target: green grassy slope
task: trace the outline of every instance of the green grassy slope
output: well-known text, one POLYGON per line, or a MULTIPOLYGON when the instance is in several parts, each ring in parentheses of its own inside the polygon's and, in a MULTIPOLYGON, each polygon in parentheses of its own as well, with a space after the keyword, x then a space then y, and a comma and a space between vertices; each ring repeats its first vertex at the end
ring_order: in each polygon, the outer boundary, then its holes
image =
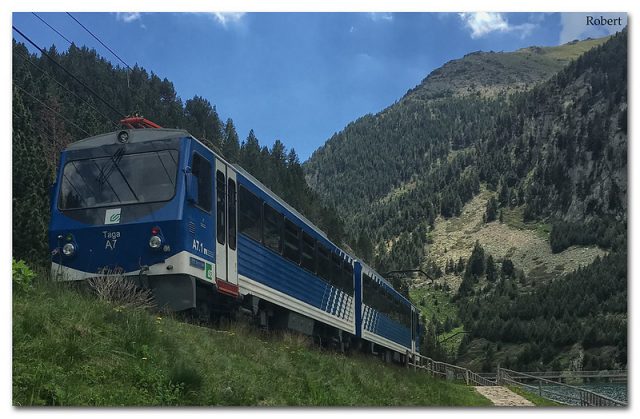
POLYGON ((43 405, 88 406, 221 405, 262 406, 483 406, 491 403, 470 387, 432 378, 423 373, 385 364, 372 357, 361 355, 344 356, 310 347, 306 339, 290 334, 267 335, 238 324, 225 331, 207 329, 145 312, 118 307, 63 287, 39 282, 31 291, 14 293, 13 306, 13 404, 19 406, 43 405))

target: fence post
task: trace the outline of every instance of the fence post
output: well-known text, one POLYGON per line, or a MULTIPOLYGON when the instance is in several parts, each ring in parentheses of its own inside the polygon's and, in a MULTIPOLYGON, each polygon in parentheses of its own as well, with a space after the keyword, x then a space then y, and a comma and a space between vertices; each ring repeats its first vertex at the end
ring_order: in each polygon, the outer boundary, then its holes
POLYGON ((500 386, 501 384, 501 369, 499 365, 497 366, 496 379, 496 385, 500 386))
POLYGON ((465 379, 466 385, 469 385, 469 370, 467 369, 465 369, 465 379))
POLYGON ((542 396, 542 394, 541 381, 539 378, 538 382, 539 396, 542 396))

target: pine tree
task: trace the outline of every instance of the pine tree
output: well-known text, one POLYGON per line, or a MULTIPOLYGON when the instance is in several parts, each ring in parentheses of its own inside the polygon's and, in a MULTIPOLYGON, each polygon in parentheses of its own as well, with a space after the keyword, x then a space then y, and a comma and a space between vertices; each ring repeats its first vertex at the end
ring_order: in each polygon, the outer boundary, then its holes
POLYGON ((366 232, 362 231, 359 236, 357 242, 356 247, 359 255, 366 261, 371 261, 373 258, 373 244, 369 236, 366 232))
POLYGON ((478 241, 475 242, 474 248, 470 257, 468 261, 467 266, 465 273, 468 272, 473 275, 477 277, 481 276, 485 273, 486 263, 485 258, 485 254, 484 250, 478 241))
POLYGON ((46 259, 48 254, 48 240, 47 236, 49 216, 49 188, 52 182, 50 163, 47 159, 50 153, 45 152, 46 146, 34 132, 31 113, 25 105, 21 92, 14 87, 13 94, 13 117, 12 162, 13 166, 12 181, 13 194, 12 198, 13 220, 13 254, 15 258, 22 258, 34 263, 42 264, 46 259))
POLYGON ((223 142, 222 147, 222 151, 224 155, 230 162, 235 163, 239 161, 240 147, 238 134, 237 133, 231 117, 226 122, 224 129, 223 142))
POLYGON ((488 281, 492 283, 496 281, 497 277, 497 272, 494 261, 492 255, 488 255, 487 259, 486 260, 486 276, 488 281))
POLYGON ((496 220, 496 218, 498 207, 496 199, 492 196, 488 201, 486 206, 485 215, 485 222, 491 222, 496 220))

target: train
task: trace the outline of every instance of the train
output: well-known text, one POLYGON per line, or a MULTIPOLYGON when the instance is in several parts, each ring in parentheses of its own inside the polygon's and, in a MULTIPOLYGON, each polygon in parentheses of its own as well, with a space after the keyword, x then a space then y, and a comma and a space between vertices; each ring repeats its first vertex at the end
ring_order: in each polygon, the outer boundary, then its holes
POLYGON ((406 362, 419 353, 422 328, 419 309, 370 266, 331 241, 324 232, 237 164, 233 164, 184 130, 162 128, 143 118, 123 119, 122 129, 86 138, 70 144, 61 153, 56 179, 51 188, 51 215, 49 229, 49 246, 51 253, 51 275, 55 280, 84 282, 101 275, 119 275, 150 291, 157 307, 176 312, 189 312, 204 322, 229 312, 249 316, 262 328, 294 330, 344 350, 357 349, 373 353, 390 362, 406 362))

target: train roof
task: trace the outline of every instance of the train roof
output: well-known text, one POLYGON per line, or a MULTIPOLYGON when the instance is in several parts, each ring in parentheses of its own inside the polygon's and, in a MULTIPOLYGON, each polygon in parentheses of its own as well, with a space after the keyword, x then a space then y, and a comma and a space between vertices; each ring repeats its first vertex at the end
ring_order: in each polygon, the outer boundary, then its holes
POLYGON ((128 134, 127 144, 140 143, 150 141, 192 136, 185 130, 179 129, 153 128, 147 128, 145 129, 126 129, 98 135, 86 138, 73 143, 68 146, 65 150, 78 150, 104 146, 107 145, 119 144, 118 135, 124 131, 128 134))

